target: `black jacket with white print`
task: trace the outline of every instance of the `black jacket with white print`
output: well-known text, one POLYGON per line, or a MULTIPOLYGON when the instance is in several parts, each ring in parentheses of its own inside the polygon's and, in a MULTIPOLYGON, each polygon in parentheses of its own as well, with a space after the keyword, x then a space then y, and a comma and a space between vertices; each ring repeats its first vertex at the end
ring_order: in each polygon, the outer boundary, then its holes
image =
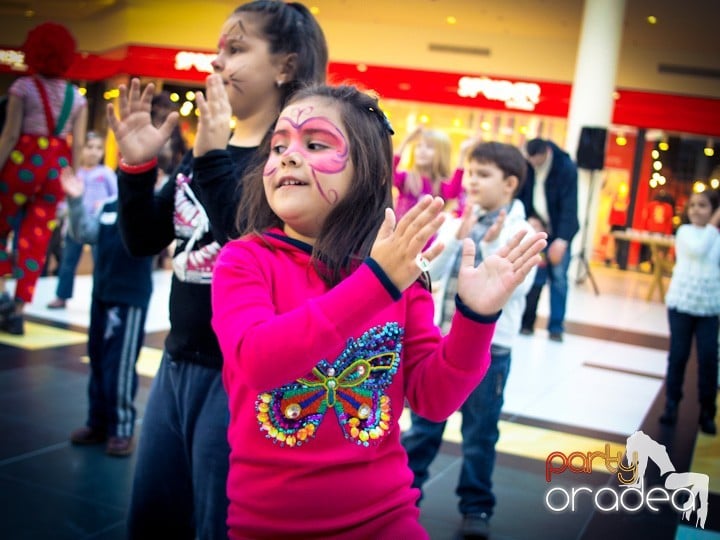
POLYGON ((130 253, 136 256, 155 255, 174 242, 173 273, 169 303, 170 329, 165 342, 165 348, 175 361, 193 363, 218 369, 222 368, 222 355, 211 325, 210 283, 214 262, 222 244, 237 233, 234 228, 234 214, 242 194, 241 177, 257 149, 230 146, 225 150, 217 150, 195 160, 189 151, 177 170, 157 192, 154 187, 158 169, 138 174, 131 174, 120 171, 118 175, 119 218, 118 222, 124 242, 130 253), (220 224, 211 224, 208 216, 216 216, 220 224))

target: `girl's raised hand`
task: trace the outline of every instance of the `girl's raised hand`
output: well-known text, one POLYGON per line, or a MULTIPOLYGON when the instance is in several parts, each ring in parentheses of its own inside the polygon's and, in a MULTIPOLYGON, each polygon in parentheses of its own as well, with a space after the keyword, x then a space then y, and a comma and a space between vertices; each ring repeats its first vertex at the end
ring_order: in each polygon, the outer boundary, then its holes
POLYGON ((115 135, 122 158, 128 165, 137 165, 148 162, 157 156, 162 148, 169 139, 179 117, 178 112, 171 112, 161 126, 157 128, 151 123, 151 105, 154 92, 154 83, 149 83, 141 93, 139 79, 132 78, 129 89, 126 85, 119 85, 119 118, 116 114, 114 104, 108 104, 107 111, 107 117, 109 124, 115 135))
POLYGON ((76 176, 72 167, 65 167, 61 170, 60 179, 61 185, 66 195, 72 198, 78 198, 82 196, 84 192, 84 182, 76 176))
POLYGON ((404 290, 419 278, 422 271, 418 262, 418 257, 424 257, 426 263, 438 256, 443 248, 442 244, 435 244, 423 253, 423 248, 438 230, 444 219, 442 212, 444 201, 440 198, 426 195, 396 223, 395 213, 390 209, 386 210, 384 221, 379 230, 370 254, 400 291, 404 290))
POLYGON ((474 268, 475 247, 471 239, 464 239, 461 263, 458 276, 458 296, 466 306, 476 313, 489 316, 498 312, 506 304, 516 287, 522 282, 533 267, 540 262, 541 258, 539 254, 547 244, 547 234, 543 232, 534 233, 523 241, 527 231, 521 231, 496 253, 488 257, 478 266, 474 268))
POLYGON ((230 135, 230 123, 232 116, 232 110, 222 78, 218 73, 207 76, 206 83, 206 95, 196 92, 196 101, 199 112, 198 127, 193 152, 194 157, 202 156, 213 149, 226 149, 230 135))

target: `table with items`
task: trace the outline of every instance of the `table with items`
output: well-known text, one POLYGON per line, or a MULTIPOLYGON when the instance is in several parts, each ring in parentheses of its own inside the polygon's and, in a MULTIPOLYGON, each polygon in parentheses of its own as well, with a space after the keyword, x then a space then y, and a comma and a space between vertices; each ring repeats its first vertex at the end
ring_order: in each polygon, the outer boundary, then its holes
POLYGON ((611 233, 617 239, 632 242, 637 242, 648 246, 651 253, 652 272, 653 278, 645 300, 650 301, 656 288, 659 292, 661 301, 664 302, 665 296, 665 288, 663 280, 663 276, 667 273, 672 273, 674 262, 671 252, 675 242, 675 236, 633 229, 627 229, 623 231, 615 231, 611 233))

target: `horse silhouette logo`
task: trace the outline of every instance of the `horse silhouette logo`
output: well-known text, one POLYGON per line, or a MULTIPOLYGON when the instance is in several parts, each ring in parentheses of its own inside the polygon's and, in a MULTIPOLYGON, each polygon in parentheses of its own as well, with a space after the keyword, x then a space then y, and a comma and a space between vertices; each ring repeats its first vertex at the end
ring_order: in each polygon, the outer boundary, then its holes
POLYGON ((665 446, 658 443, 642 431, 638 431, 627 438, 625 459, 628 463, 628 469, 632 468, 636 472, 628 483, 623 482, 623 487, 640 487, 648 464, 648 460, 652 460, 658 467, 666 490, 671 491, 683 490, 688 495, 688 499, 682 507, 678 509, 682 514, 685 520, 689 521, 694 509, 696 513, 696 527, 704 528, 708 512, 709 475, 691 472, 681 473, 677 472, 669 457, 665 446), (696 508, 696 501, 700 501, 696 508))

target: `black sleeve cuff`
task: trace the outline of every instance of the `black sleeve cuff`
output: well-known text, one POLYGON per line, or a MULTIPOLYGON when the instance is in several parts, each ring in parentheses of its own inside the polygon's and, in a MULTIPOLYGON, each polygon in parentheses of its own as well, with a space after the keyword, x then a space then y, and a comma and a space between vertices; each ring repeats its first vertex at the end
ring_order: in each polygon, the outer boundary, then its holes
POLYGON ((194 158, 193 163, 193 170, 205 174, 195 174, 193 179, 202 182, 213 178, 213 174, 216 170, 227 171, 227 166, 224 162, 229 163, 232 167, 230 153, 225 149, 214 149, 201 156, 194 158))
POLYGON ((393 284, 384 271, 376 261, 369 256, 365 261, 365 262, 381 282, 393 299, 396 301, 400 299, 402 295, 401 291, 393 284))
POLYGON ((459 296, 456 293, 455 299, 456 309, 462 313, 465 317, 471 320, 479 323, 483 323, 487 324, 494 323, 498 320, 503 310, 498 311, 496 314, 488 316, 479 314, 473 311, 463 303, 459 296))

